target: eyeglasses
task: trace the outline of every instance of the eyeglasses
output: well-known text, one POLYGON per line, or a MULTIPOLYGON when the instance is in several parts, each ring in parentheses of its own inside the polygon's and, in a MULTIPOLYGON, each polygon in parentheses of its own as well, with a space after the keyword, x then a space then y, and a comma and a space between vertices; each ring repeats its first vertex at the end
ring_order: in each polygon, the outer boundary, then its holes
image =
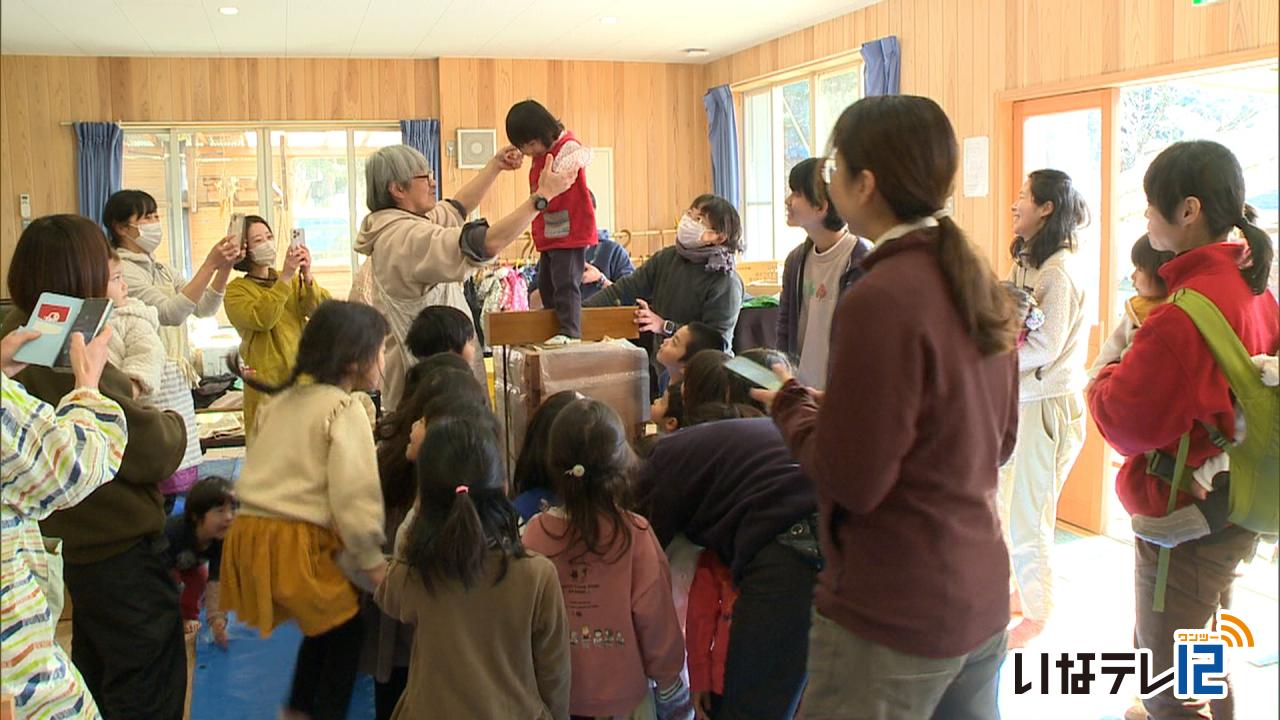
POLYGON ((424 174, 415 175, 410 179, 425 179, 430 183, 434 183, 435 181, 434 175, 429 172, 424 174))

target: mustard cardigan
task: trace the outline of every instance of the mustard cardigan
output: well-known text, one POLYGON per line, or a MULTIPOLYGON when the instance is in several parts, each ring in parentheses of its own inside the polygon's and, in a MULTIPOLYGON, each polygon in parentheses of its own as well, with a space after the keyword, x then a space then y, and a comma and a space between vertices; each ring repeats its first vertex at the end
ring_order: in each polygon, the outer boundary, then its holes
MULTIPOLYGON (((282 383, 292 371, 303 329, 310 316, 322 302, 331 299, 330 294, 315 282, 303 283, 300 272, 289 282, 283 282, 274 269, 267 281, 246 276, 233 280, 226 288, 224 305, 228 318, 241 337, 240 354, 241 362, 253 371, 253 378, 271 384, 282 383)), ((264 398, 263 394, 246 386, 244 390, 244 419, 247 441, 255 434, 255 418, 257 407, 264 398)))

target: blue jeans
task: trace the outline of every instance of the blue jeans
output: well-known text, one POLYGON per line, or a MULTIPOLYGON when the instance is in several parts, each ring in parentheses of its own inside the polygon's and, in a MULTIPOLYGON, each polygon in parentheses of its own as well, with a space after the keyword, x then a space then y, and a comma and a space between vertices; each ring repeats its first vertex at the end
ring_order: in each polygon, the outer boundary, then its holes
POLYGON ((818 567, 814 559, 775 539, 761 549, 745 568, 734 609, 725 669, 725 691, 715 720, 788 720, 794 716, 805 687, 813 593, 818 567))

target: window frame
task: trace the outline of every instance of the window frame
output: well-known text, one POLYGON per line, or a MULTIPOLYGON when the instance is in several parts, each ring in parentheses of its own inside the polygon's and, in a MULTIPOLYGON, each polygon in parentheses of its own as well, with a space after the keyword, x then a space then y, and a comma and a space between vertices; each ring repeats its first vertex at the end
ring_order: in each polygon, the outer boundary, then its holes
MULTIPOLYGON (((765 76, 731 86, 735 99, 735 109, 742 122, 738 124, 738 137, 742 160, 739 179, 743 194, 742 208, 744 236, 748 238, 748 247, 763 241, 759 230, 752 226, 750 208, 765 204, 747 200, 748 179, 751 173, 751 149, 748 144, 747 125, 747 109, 750 99, 764 95, 769 96, 771 107, 775 104, 772 95, 779 89, 803 80, 809 84, 809 140, 813 158, 826 155, 826 147, 818 145, 819 133, 817 118, 819 81, 827 77, 853 72, 857 78, 857 92, 853 102, 864 97, 865 83, 860 52, 855 51, 786 71, 765 76)), ((768 241, 771 246, 769 257, 763 261, 782 262, 786 253, 780 251, 778 229, 782 212, 782 202, 788 191, 786 179, 779 170, 785 163, 785 143, 775 133, 775 122, 771 111, 769 120, 770 128, 770 152, 769 159, 771 184, 769 206, 773 208, 771 226, 768 230, 768 241)), ((828 128, 826 142, 830 141, 828 128)))
MULTIPOLYGON (((356 170, 357 150, 354 137, 356 132, 400 132, 399 124, 393 121, 315 122, 303 121, 215 123, 121 123, 124 134, 155 134, 167 138, 165 185, 171 211, 166 216, 168 249, 173 267, 181 268, 187 278, 193 273, 191 239, 184 224, 184 214, 189 211, 190 198, 183 198, 180 135, 193 136, 197 133, 255 133, 257 137, 256 147, 257 179, 259 188, 271 188, 273 184, 271 136, 273 132, 344 132, 346 137, 346 153, 348 184, 348 219, 352 248, 350 254, 351 274, 355 275, 359 269, 359 260, 353 246, 358 230, 357 223, 356 170)), ((270 192, 258 192, 258 213, 274 227, 277 223, 270 192)))

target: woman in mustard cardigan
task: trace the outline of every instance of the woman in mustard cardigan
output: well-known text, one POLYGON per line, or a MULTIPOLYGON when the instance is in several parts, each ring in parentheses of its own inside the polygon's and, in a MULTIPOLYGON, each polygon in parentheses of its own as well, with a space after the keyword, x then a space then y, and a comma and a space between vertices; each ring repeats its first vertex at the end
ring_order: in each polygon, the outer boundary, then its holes
MULTIPOLYGON (((311 272, 311 258, 308 248, 301 246, 288 250, 281 271, 275 271, 277 248, 273 232, 265 220, 258 216, 247 216, 245 222, 244 238, 245 257, 235 268, 247 273, 228 284, 224 300, 227 317, 241 337, 240 360, 257 381, 276 385, 287 379, 292 369, 303 329, 310 316, 322 302, 331 299, 330 294, 316 283, 311 272)), ((244 421, 247 441, 251 441, 255 433, 254 417, 263 394, 247 386, 244 390, 244 421)))

